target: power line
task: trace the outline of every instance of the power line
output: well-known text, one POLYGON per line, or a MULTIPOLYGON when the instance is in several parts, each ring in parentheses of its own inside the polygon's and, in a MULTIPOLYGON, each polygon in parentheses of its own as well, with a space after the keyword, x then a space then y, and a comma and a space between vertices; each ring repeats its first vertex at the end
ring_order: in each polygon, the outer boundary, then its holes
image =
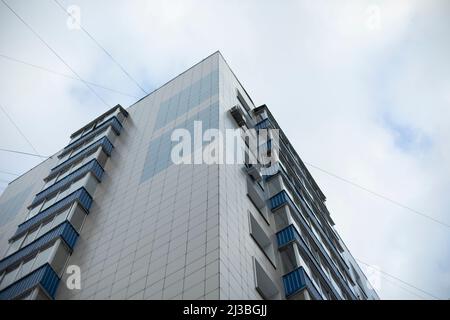
POLYGON ((30 141, 25 135, 22 131, 14 121, 11 117, 7 111, 5 107, 3 107, 0 103, 0 109, 3 111, 10 121, 15 127, 20 134, 26 141, 31 147, 36 154, 38 154, 39 153, 30 141))
POLYGON ((395 276, 371 265, 359 259, 354 258, 358 261, 358 262, 363 264, 380 273, 390 277, 402 283, 431 297, 438 300, 443 300, 429 292, 422 289, 395 276))
POLYGON ((379 275, 383 278, 383 279, 396 287, 401 289, 423 300, 429 299, 427 298, 429 297, 422 295, 421 295, 411 290, 404 286, 403 286, 382 274, 379 275))
POLYGON ((434 222, 442 225, 450 229, 450 225, 444 222, 426 214, 401 203, 388 197, 376 192, 369 189, 356 183, 321 168, 308 162, 303 162, 307 165, 324 173, 342 181, 367 192, 375 196, 385 200, 400 207, 430 220, 434 222))
POLYGON ((142 91, 146 94, 148 94, 149 93, 145 90, 143 88, 125 69, 97 40, 80 24, 78 22, 76 18, 69 12, 56 0, 54 0, 54 1, 59 8, 63 11, 70 17, 71 17, 80 28, 97 46, 114 62, 131 81, 142 91))
MULTIPOLYGON (((0 57, 7 60, 18 63, 22 64, 50 73, 63 77, 74 80, 78 81, 82 81, 81 80, 77 78, 67 74, 62 73, 40 66, 33 64, 2 54, 0 54, 0 57)), ((107 90, 126 96, 138 99, 139 97, 130 94, 114 89, 95 83, 94 82, 86 81, 88 84, 107 90)))
POLYGON ((28 28, 50 51, 52 51, 55 56, 62 62, 66 65, 79 80, 83 82, 88 89, 100 100, 107 106, 109 107, 108 103, 100 96, 99 96, 93 88, 83 79, 81 77, 56 51, 30 26, 20 15, 5 2, 5 0, 1 0, 6 7, 28 28))
POLYGON ((31 153, 20 151, 8 149, 2 148, 0 148, 0 151, 13 153, 25 155, 37 157, 42 158, 50 158, 47 156, 45 156, 37 154, 31 153))

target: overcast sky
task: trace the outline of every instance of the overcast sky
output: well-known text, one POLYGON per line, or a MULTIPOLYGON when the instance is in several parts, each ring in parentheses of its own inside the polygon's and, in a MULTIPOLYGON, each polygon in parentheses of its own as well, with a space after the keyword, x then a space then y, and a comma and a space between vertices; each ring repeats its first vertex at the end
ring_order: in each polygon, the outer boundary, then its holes
MULTIPOLYGON (((450 40, 450 1, 283 1, 284 6, 279 6, 280 1, 79 1, 57 0, 66 8, 74 4, 79 10, 82 24, 125 68, 148 93, 216 50, 220 50, 257 105, 267 104, 303 160, 450 225, 450 40)), ((0 109, 0 147, 47 155, 54 154, 66 144, 71 133, 108 108, 81 82, 25 65, 7 58, 13 58, 72 77, 73 73, 0 2, 0 103, 31 143, 27 142, 0 109)), ((311 167, 310 171, 327 197, 327 204, 341 236, 356 258, 440 298, 450 298, 450 228, 364 191, 311 167)), ((81 31, 74 29, 66 14, 51 0, 5 0, 85 80, 122 92, 118 93, 93 86, 94 90, 111 106, 119 103, 126 108, 145 94, 81 31)), ((382 299, 431 297, 388 276, 366 269, 382 299)), ((0 193, 14 176, 5 172, 21 174, 42 161, 38 158, 0 151, 0 193)))

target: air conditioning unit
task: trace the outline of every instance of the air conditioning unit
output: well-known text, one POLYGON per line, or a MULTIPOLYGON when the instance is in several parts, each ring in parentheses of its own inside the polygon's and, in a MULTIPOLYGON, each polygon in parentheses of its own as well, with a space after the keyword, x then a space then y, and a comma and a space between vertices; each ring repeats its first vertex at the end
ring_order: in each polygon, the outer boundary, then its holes
POLYGON ((230 109, 230 112, 234 120, 235 120, 239 127, 241 127, 245 125, 246 123, 245 116, 243 113, 242 109, 237 105, 230 109))

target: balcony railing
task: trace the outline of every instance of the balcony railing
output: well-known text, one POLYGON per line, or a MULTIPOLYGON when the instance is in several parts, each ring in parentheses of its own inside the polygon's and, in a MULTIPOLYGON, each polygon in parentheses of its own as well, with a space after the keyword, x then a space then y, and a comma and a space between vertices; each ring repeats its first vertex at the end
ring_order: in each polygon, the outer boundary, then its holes
POLYGON ((338 299, 341 297, 340 295, 334 287, 328 277, 323 270, 320 264, 316 259, 316 258, 294 225, 291 224, 277 233, 276 235, 279 249, 281 249, 287 245, 294 242, 298 244, 299 248, 308 258, 321 277, 327 285, 334 296, 338 299))
MULTIPOLYGON (((298 195, 299 200, 302 204, 305 209, 308 213, 312 220, 318 226, 319 232, 322 236, 324 240, 331 249, 336 257, 339 259, 344 269, 348 268, 347 264, 341 255, 331 242, 328 237, 322 229, 320 223, 315 215, 311 211, 306 204, 305 200, 303 198, 302 194, 298 191, 292 178, 281 165, 277 163, 276 171, 275 169, 272 176, 279 172, 284 177, 286 182, 290 185, 292 190, 298 195)), ((269 175, 265 179, 270 181, 271 176, 269 175)))
POLYGON ((276 234, 279 249, 290 243, 294 241, 303 241, 300 235, 294 226, 292 224, 280 231, 276 234))
POLYGON ((297 216, 303 224, 308 233, 309 236, 313 241, 316 247, 319 248, 329 267, 333 272, 337 278, 339 278, 342 286, 347 294, 354 299, 356 299, 356 296, 338 269, 336 265, 331 258, 323 246, 324 246, 317 237, 311 230, 310 227, 304 219, 304 217, 300 214, 299 210, 285 190, 283 190, 271 198, 270 199, 271 210, 275 210, 279 207, 285 204, 289 204, 294 210, 297 216))
POLYGON ((56 176, 58 173, 66 169, 92 151, 100 146, 107 156, 110 156, 111 152, 112 152, 113 146, 109 139, 105 136, 88 146, 79 152, 60 164, 53 168, 50 173, 45 180, 49 180, 56 176))
POLYGON ((122 128, 122 125, 115 115, 114 117, 107 121, 103 123, 99 126, 94 129, 89 133, 70 143, 65 147, 63 152, 62 152, 57 156, 60 158, 64 156, 68 152, 74 148, 75 148, 81 145, 86 141, 95 136, 96 134, 109 126, 111 126, 117 135, 119 135, 122 128))
POLYGON ((314 300, 321 300, 323 299, 321 295, 305 271, 303 267, 300 267, 283 276, 283 283, 285 288, 285 292, 286 298, 289 298, 305 289, 307 289, 309 293, 314 300))
POLYGON ((65 220, 65 222, 54 228, 29 244, 10 255, 6 257, 0 261, 0 272, 26 258, 33 255, 35 253, 40 249, 44 247, 58 238, 63 239, 65 243, 66 243, 70 250, 72 250, 75 244, 78 237, 78 234, 69 222, 65 220))
POLYGON ((46 198, 60 190, 79 178, 90 172, 96 177, 98 181, 100 181, 104 171, 96 159, 92 159, 92 160, 67 176, 44 190, 38 193, 35 197, 32 203, 29 208, 32 208, 43 201, 46 198))
POLYGON ((285 190, 282 190, 282 191, 275 195, 269 199, 270 208, 272 211, 275 210, 281 206, 285 204, 287 204, 290 199, 289 196, 285 190))
POLYGON ((42 223, 46 219, 51 217, 62 211, 73 203, 76 202, 83 208, 86 213, 88 213, 92 203, 92 198, 83 186, 81 188, 73 192, 64 198, 60 200, 45 210, 39 213, 33 217, 27 220, 18 226, 18 228, 13 236, 10 240, 14 240, 22 236, 25 232, 42 223))
POLYGON ((40 286, 53 300, 60 280, 55 272, 49 264, 47 263, 33 272, 15 282, 0 292, 0 300, 10 300, 16 298, 35 287, 40 286))

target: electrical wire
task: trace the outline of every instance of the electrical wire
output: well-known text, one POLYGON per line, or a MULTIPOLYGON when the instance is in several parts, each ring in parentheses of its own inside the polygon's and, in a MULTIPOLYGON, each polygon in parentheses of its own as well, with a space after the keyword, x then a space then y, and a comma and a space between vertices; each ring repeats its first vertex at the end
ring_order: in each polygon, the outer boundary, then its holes
POLYGON ((390 277, 402 283, 403 284, 408 286, 437 300, 442 300, 442 299, 433 294, 418 287, 397 277, 374 266, 370 264, 359 259, 354 258, 360 263, 369 267, 373 270, 390 277))
POLYGON ((11 7, 8 4, 5 0, 1 0, 4 5, 27 27, 53 54, 81 81, 82 81, 87 88, 103 103, 107 106, 109 107, 109 104, 99 95, 97 93, 71 66, 44 40, 17 12, 11 7))
POLYGON ((0 151, 6 152, 19 154, 31 156, 42 158, 49 158, 49 156, 45 156, 37 154, 36 154, 20 151, 10 149, 0 148, 0 151))
MULTIPOLYGON (((77 78, 67 74, 62 73, 37 65, 21 60, 2 54, 0 54, 0 57, 7 60, 25 65, 34 68, 66 78, 78 81, 82 81, 81 80, 77 78)), ((123 95, 137 99, 140 99, 137 96, 127 93, 114 89, 104 86, 100 84, 89 81, 85 81, 89 84, 93 86, 123 95)))
POLYGON ((31 147, 36 154, 38 154, 39 153, 34 146, 30 141, 25 135, 12 118, 7 111, 5 107, 0 104, 0 108, 17 130, 20 134, 31 147))
POLYGON ((117 65, 122 71, 140 90, 146 94, 148 94, 148 93, 136 80, 136 79, 131 76, 129 72, 127 72, 123 66, 110 54, 106 48, 99 43, 86 28, 79 24, 76 18, 68 11, 56 0, 54 0, 55 4, 64 12, 70 17, 73 19, 73 20, 77 25, 105 54, 117 65))
POLYGON ((393 204, 409 211, 432 221, 448 228, 450 228, 450 225, 447 223, 437 219, 429 215, 412 208, 379 193, 371 190, 365 187, 333 173, 329 171, 323 169, 313 164, 307 162, 303 162, 313 168, 333 177, 353 186, 356 187, 373 195, 389 202, 393 204))

